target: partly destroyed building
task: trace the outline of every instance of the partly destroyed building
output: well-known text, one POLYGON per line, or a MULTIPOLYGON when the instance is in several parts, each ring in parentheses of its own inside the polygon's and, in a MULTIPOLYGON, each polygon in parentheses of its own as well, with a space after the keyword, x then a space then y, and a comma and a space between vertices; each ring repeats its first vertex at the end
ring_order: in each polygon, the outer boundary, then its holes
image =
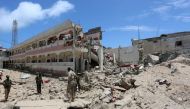
POLYGON ((123 64, 129 64, 127 63, 133 64, 137 64, 139 60, 139 56, 138 49, 137 47, 121 47, 117 48, 114 48, 106 49, 107 55, 104 56, 110 57, 108 56, 113 57, 114 57, 117 62, 123 64))
POLYGON ((163 53, 170 52, 185 53, 190 52, 190 32, 177 32, 179 33, 167 34, 163 34, 159 37, 150 38, 139 40, 132 40, 132 45, 137 47, 142 46, 143 50, 143 54, 145 55, 150 54, 163 53))
POLYGON ((10 60, 5 62, 7 67, 8 67, 24 69, 28 69, 33 71, 45 73, 64 75, 68 67, 70 67, 79 72, 85 70, 90 66, 99 64, 98 60, 98 56, 97 51, 101 45, 100 41, 101 41, 102 34, 101 29, 100 27, 92 29, 85 33, 82 31, 82 27, 68 20, 62 24, 55 27, 49 30, 31 38, 19 44, 14 47, 9 49, 10 55, 10 60), (92 63, 89 63, 89 59, 90 61, 92 63))
POLYGON ((1 46, 0 47, 0 68, 1 68, 5 67, 2 65, 6 64, 3 62, 6 60, 8 60, 8 54, 7 49, 6 49, 1 46))

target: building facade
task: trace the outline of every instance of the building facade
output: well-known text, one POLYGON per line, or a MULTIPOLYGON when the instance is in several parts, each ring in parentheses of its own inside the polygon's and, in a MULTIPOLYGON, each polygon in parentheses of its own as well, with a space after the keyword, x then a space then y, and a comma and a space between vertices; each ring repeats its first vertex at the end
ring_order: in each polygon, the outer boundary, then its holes
POLYGON ((169 34, 164 34, 159 37, 150 38, 139 40, 132 40, 132 45, 137 47, 142 46, 143 50, 143 54, 145 55, 150 54, 163 53, 170 52, 185 53, 189 53, 190 51, 190 32, 181 32, 177 33, 169 34))
POLYGON ((136 47, 120 47, 118 48, 114 48, 106 49, 106 52, 110 54, 108 55, 112 55, 112 58, 114 54, 116 56, 114 56, 117 62, 123 64, 138 64, 139 58, 138 48, 136 47))
MULTIPOLYGON (((101 38, 101 28, 97 31, 94 32, 90 34, 90 30, 86 33, 84 33, 81 26, 77 25, 72 22, 68 20, 62 24, 55 27, 49 30, 31 38, 14 47, 9 49, 10 54, 8 63, 6 66, 9 67, 23 69, 29 69, 36 72, 40 72, 49 74, 54 75, 65 75, 65 71, 66 72, 68 67, 70 67, 76 71, 81 71, 86 69, 86 65, 90 63, 86 63, 89 58, 88 57, 88 53, 90 50, 96 52, 96 49, 93 49, 93 47, 98 45, 99 46, 101 38), (90 39, 97 42, 97 45, 93 44, 91 48, 88 48, 88 44, 90 39), (88 35, 84 35, 87 34, 88 32, 88 35)), ((96 63, 98 63, 97 55, 96 54, 92 52, 91 54, 92 60, 96 63)))
POLYGON ((3 68, 5 64, 4 61, 8 61, 9 60, 8 55, 8 53, 7 49, 6 49, 1 46, 0 47, 0 69, 2 69, 3 68))

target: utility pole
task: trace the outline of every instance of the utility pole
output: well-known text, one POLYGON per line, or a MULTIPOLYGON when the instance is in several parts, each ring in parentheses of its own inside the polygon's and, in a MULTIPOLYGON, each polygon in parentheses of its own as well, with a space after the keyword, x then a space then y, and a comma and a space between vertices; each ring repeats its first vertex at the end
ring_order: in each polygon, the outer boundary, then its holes
POLYGON ((16 20, 13 20, 12 33, 12 47, 14 47, 17 43, 17 27, 18 25, 16 20))
POLYGON ((75 52, 76 44, 75 46, 76 33, 76 25, 74 23, 73 30, 73 51, 72 49, 73 53, 73 63, 74 69, 73 69, 76 73, 76 62, 75 57, 76 59, 75 52))

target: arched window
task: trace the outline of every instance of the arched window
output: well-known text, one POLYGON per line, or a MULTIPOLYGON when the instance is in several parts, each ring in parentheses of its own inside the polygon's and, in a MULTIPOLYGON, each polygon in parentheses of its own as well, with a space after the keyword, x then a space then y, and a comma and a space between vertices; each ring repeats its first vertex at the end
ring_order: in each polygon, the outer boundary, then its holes
POLYGON ((63 40, 65 38, 65 34, 60 34, 59 39, 59 40, 63 40))
POLYGON ((65 52, 61 52, 59 55, 59 62, 64 62, 65 60, 65 52))
POLYGON ((32 56, 32 63, 37 63, 37 56, 32 56))
POLYGON ((57 37, 55 36, 49 38, 47 43, 48 45, 51 44, 55 43, 57 41, 57 37))

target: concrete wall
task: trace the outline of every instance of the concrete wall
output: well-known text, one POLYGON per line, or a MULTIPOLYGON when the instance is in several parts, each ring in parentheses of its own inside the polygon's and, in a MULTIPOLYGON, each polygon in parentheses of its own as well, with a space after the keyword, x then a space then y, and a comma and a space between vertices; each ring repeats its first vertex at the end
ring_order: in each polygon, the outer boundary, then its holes
POLYGON ((133 46, 138 46, 139 41, 141 43, 144 50, 144 55, 156 53, 174 52, 185 53, 190 52, 190 32, 189 34, 185 33, 187 34, 180 33, 182 34, 179 33, 175 33, 177 34, 169 34, 164 37, 163 36, 159 37, 144 39, 140 41, 136 40, 133 41, 133 46), (176 45, 177 42, 181 42, 182 45, 176 45))
POLYGON ((119 52, 117 52, 120 51, 120 61, 123 63, 127 63, 136 64, 138 63, 139 56, 137 47, 124 47, 120 48, 121 49, 119 50, 118 50, 119 48, 109 49, 108 49, 105 51, 111 54, 115 53, 116 60, 118 61, 118 59, 119 55, 118 57, 119 52))

